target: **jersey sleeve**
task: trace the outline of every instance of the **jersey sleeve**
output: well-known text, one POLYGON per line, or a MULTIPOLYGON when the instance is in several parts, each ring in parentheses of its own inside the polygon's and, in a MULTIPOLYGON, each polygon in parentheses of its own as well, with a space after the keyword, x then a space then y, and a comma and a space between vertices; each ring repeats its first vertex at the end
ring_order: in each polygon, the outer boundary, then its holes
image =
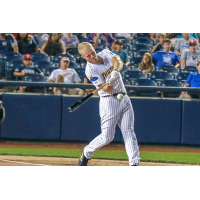
POLYGON ((99 74, 97 70, 87 69, 86 68, 86 73, 85 71, 86 76, 92 83, 97 89, 99 87, 97 86, 105 83, 105 81, 102 75, 100 73, 99 74))
POLYGON ((51 80, 53 80, 55 83, 56 79, 56 75, 55 71, 52 71, 51 75, 49 77, 48 81, 51 80))
POLYGON ((74 82, 76 82, 74 83, 81 82, 81 80, 79 76, 75 70, 73 70, 74 76, 73 74, 74 82))
POLYGON ((188 83, 190 84, 193 76, 193 73, 190 73, 189 76, 188 76, 186 81, 185 84, 189 84, 188 83))

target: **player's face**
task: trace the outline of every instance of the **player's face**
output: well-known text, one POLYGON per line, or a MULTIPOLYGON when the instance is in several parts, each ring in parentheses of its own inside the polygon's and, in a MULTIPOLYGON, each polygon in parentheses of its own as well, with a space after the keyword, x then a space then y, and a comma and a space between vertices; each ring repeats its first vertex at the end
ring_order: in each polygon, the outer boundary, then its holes
POLYGON ((23 60, 24 65, 27 67, 29 67, 31 65, 32 61, 31 59, 27 59, 23 60))
POLYGON ((164 50, 166 51, 170 51, 171 47, 171 43, 169 42, 165 42, 163 45, 164 50))
POLYGON ((92 63, 97 63, 98 62, 98 58, 96 53, 94 49, 88 49, 84 51, 81 56, 83 58, 89 62, 92 63))
POLYGON ((189 48, 192 53, 195 53, 197 50, 197 45, 190 45, 189 48))

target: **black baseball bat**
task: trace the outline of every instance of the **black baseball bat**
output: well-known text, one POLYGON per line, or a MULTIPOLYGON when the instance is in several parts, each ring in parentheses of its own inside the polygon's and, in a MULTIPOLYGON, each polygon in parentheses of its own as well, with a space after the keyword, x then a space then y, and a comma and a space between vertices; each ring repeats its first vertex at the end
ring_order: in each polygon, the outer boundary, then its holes
POLYGON ((108 84, 106 83, 104 84, 97 89, 95 90, 90 94, 83 98, 79 101, 75 103, 75 104, 68 108, 69 112, 73 112, 74 111, 80 107, 82 105, 93 96, 93 94, 97 92, 101 89, 106 85, 108 84))

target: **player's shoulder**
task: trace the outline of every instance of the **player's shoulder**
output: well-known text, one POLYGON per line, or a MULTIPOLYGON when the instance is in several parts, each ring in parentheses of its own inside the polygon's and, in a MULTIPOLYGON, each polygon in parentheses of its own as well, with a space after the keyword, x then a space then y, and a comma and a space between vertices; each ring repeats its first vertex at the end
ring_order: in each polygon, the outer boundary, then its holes
POLYGON ((106 48, 105 50, 104 48, 101 52, 97 53, 97 55, 103 58, 105 58, 107 56, 114 56, 115 54, 113 52, 106 48))

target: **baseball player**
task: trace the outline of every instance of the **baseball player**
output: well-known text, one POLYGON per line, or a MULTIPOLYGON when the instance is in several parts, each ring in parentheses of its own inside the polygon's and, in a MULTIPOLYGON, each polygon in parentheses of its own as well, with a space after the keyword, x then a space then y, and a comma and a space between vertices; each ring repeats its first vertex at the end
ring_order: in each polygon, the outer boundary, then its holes
POLYGON ((131 102, 129 98, 126 93, 126 90, 124 86, 120 72, 123 68, 123 64, 119 57, 107 49, 105 49, 97 54, 96 53, 93 46, 87 42, 83 42, 78 46, 78 50, 81 55, 81 57, 87 60, 86 70, 85 73, 87 77, 95 86, 97 88, 106 82, 108 84, 102 88, 98 93, 100 97, 100 101, 99 105, 101 122, 101 134, 92 141, 84 148, 81 156, 78 163, 79 166, 87 166, 88 161, 97 150, 106 145, 110 143, 114 139, 116 125, 118 125, 121 130, 124 139, 126 151, 129 158, 129 166, 138 166, 140 159, 139 149, 136 136, 134 130, 134 114, 131 102), (117 98, 118 94, 119 96, 124 98, 117 98))

